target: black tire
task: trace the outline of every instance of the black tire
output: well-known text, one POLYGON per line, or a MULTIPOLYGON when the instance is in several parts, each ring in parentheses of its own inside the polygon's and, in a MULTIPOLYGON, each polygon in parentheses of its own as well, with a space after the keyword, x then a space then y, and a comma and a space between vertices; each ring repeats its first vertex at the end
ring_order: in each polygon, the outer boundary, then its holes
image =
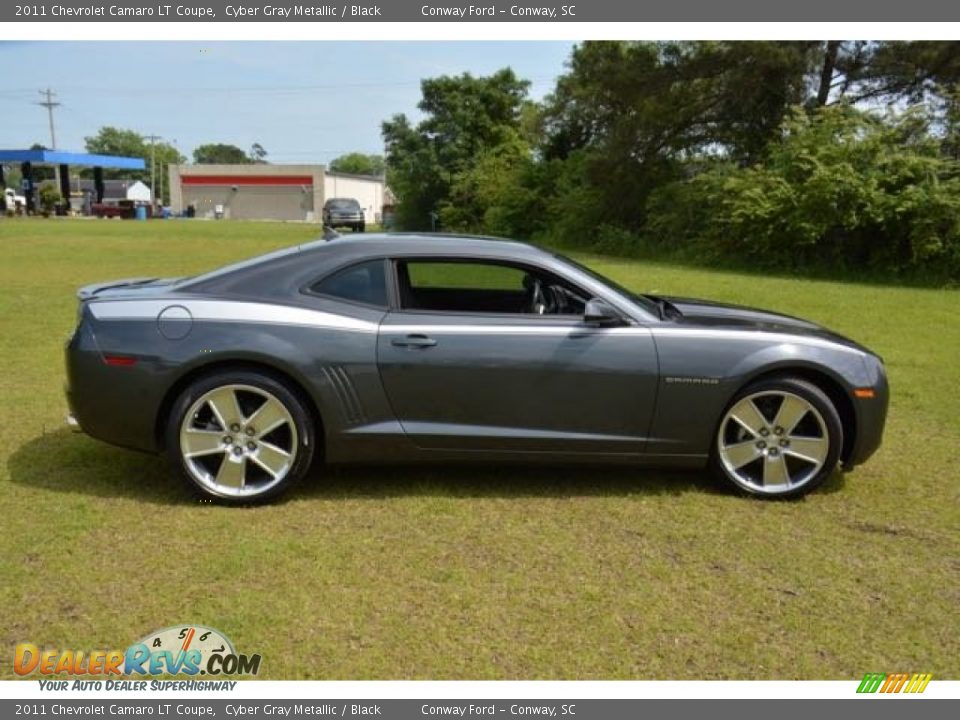
MULTIPOLYGON (((308 473, 312 464, 316 445, 316 430, 310 413, 300 395, 279 378, 263 372, 247 370, 226 370, 201 377, 188 386, 174 403, 168 418, 165 433, 165 447, 168 458, 191 488, 210 500, 229 505, 250 505, 268 501, 288 491, 308 473), (279 429, 262 437, 247 437, 242 431, 236 433, 240 447, 249 439, 257 448, 256 455, 278 445, 292 456, 279 479, 268 474, 265 468, 244 453, 244 475, 264 474, 266 478, 262 484, 244 483, 244 490, 225 489, 221 492, 211 485, 210 471, 204 481, 194 474, 199 470, 196 461, 187 460, 181 447, 181 431, 186 415, 200 399, 217 389, 233 386, 242 400, 256 403, 259 396, 266 405, 268 398, 278 401, 288 414, 279 429), (247 471, 247 461, 251 470, 247 471)), ((219 426, 208 404, 193 414, 194 419, 206 412, 211 419, 204 421, 219 426)), ((207 454, 210 463, 227 462, 226 452, 220 459, 220 451, 207 454)), ((225 434, 224 440, 232 435, 230 429, 221 429, 225 434)), ((249 420, 253 420, 255 409, 246 414, 249 420)))
POLYGON ((364 233, 365 231, 365 225, 366 224, 362 223, 356 226, 356 231, 359 233, 364 233))
MULTIPOLYGON (((837 467, 843 443, 843 426, 836 408, 824 391, 809 381, 794 377, 781 377, 762 380, 751 384, 737 393, 725 409, 714 435, 710 463, 712 470, 721 482, 740 493, 770 499, 796 498, 811 492, 821 485, 837 467), (768 429, 767 435, 750 437, 751 433, 735 420, 733 426, 728 426, 730 411, 747 398, 755 398, 758 404, 773 403, 778 393, 795 396, 809 404, 815 412, 807 412, 795 427, 816 428, 818 433, 808 435, 814 440, 825 439, 827 444, 821 465, 817 469, 817 462, 797 460, 790 448, 791 441, 795 444, 801 439, 787 433, 779 439, 768 429), (752 444, 757 447, 769 440, 769 446, 760 453, 777 453, 784 464, 791 462, 799 466, 798 476, 803 480, 795 484, 771 485, 768 491, 766 484, 766 462, 777 459, 765 455, 749 461, 740 468, 733 469, 728 453, 725 461, 721 443, 729 450, 736 441, 743 445, 752 444), (760 476, 757 483, 749 482, 747 470, 757 467, 759 462, 760 476), (730 439, 729 432, 743 433, 747 440, 730 439), (787 448, 774 450, 774 441, 778 446, 785 438, 787 442, 787 448)), ((782 431, 769 415, 778 411, 770 410, 762 416, 782 431)))

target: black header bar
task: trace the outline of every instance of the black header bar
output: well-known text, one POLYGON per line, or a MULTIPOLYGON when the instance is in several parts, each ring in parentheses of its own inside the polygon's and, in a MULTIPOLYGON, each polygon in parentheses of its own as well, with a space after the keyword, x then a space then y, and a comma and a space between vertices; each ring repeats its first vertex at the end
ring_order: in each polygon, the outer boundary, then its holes
POLYGON ((805 0, 798 2, 759 0, 567 0, 559 5, 550 1, 508 0, 439 3, 420 0, 386 0, 359 4, 249 0, 195 0, 189 3, 146 2, 142 0, 117 0, 109 2, 94 0, 61 0, 57 2, 1 4, 0 22, 318 22, 322 23, 363 22, 679 22, 689 21, 712 22, 943 22, 960 21, 960 4, 938 0, 917 0, 907 3, 890 0, 873 0, 869 3, 850 0, 805 0))

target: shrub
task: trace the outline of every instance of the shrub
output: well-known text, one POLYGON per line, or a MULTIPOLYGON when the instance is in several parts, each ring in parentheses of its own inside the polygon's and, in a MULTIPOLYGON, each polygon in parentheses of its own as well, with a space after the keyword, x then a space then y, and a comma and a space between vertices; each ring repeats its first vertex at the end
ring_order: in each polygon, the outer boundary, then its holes
POLYGON ((704 257, 736 257, 758 266, 792 268, 802 265, 830 265, 845 269, 865 268, 899 272, 933 266, 952 275, 960 275, 960 164, 942 154, 939 141, 929 131, 929 121, 922 109, 881 118, 838 105, 813 112, 795 111, 784 125, 782 137, 769 146, 763 164, 745 168, 721 161, 690 179, 667 184, 654 192, 648 201, 645 240, 654 246, 691 249, 704 257))
POLYGON ((45 217, 53 213, 57 205, 61 199, 61 194, 53 185, 47 184, 42 184, 39 190, 39 200, 42 213, 45 217))

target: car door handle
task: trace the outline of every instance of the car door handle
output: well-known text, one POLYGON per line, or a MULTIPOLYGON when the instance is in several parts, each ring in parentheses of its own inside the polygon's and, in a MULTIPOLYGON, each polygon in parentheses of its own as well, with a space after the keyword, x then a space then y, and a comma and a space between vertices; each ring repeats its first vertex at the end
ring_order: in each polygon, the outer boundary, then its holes
POLYGON ((391 340, 391 344, 398 347, 419 348, 427 348, 435 346, 438 341, 425 335, 419 334, 411 334, 401 338, 395 338, 391 340))

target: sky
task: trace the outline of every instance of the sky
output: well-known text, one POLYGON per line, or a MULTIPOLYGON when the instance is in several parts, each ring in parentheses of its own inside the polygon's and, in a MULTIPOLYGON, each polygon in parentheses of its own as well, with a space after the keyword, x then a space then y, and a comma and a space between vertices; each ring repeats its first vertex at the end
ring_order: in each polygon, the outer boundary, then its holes
POLYGON ((563 73, 573 45, 568 42, 374 42, 8 42, 0 43, 0 109, 0 149, 21 149, 36 143, 51 146, 47 109, 35 104, 43 99, 38 90, 50 88, 62 104, 53 111, 58 149, 83 151, 85 138, 106 125, 159 136, 191 160, 194 146, 216 142, 232 144, 246 150, 256 141, 268 151, 267 161, 278 163, 325 163, 347 152, 383 153, 380 123, 398 112, 418 120, 419 83, 422 78, 466 72, 482 76, 507 66, 531 83, 530 96, 537 100, 552 90, 556 77, 563 73))

